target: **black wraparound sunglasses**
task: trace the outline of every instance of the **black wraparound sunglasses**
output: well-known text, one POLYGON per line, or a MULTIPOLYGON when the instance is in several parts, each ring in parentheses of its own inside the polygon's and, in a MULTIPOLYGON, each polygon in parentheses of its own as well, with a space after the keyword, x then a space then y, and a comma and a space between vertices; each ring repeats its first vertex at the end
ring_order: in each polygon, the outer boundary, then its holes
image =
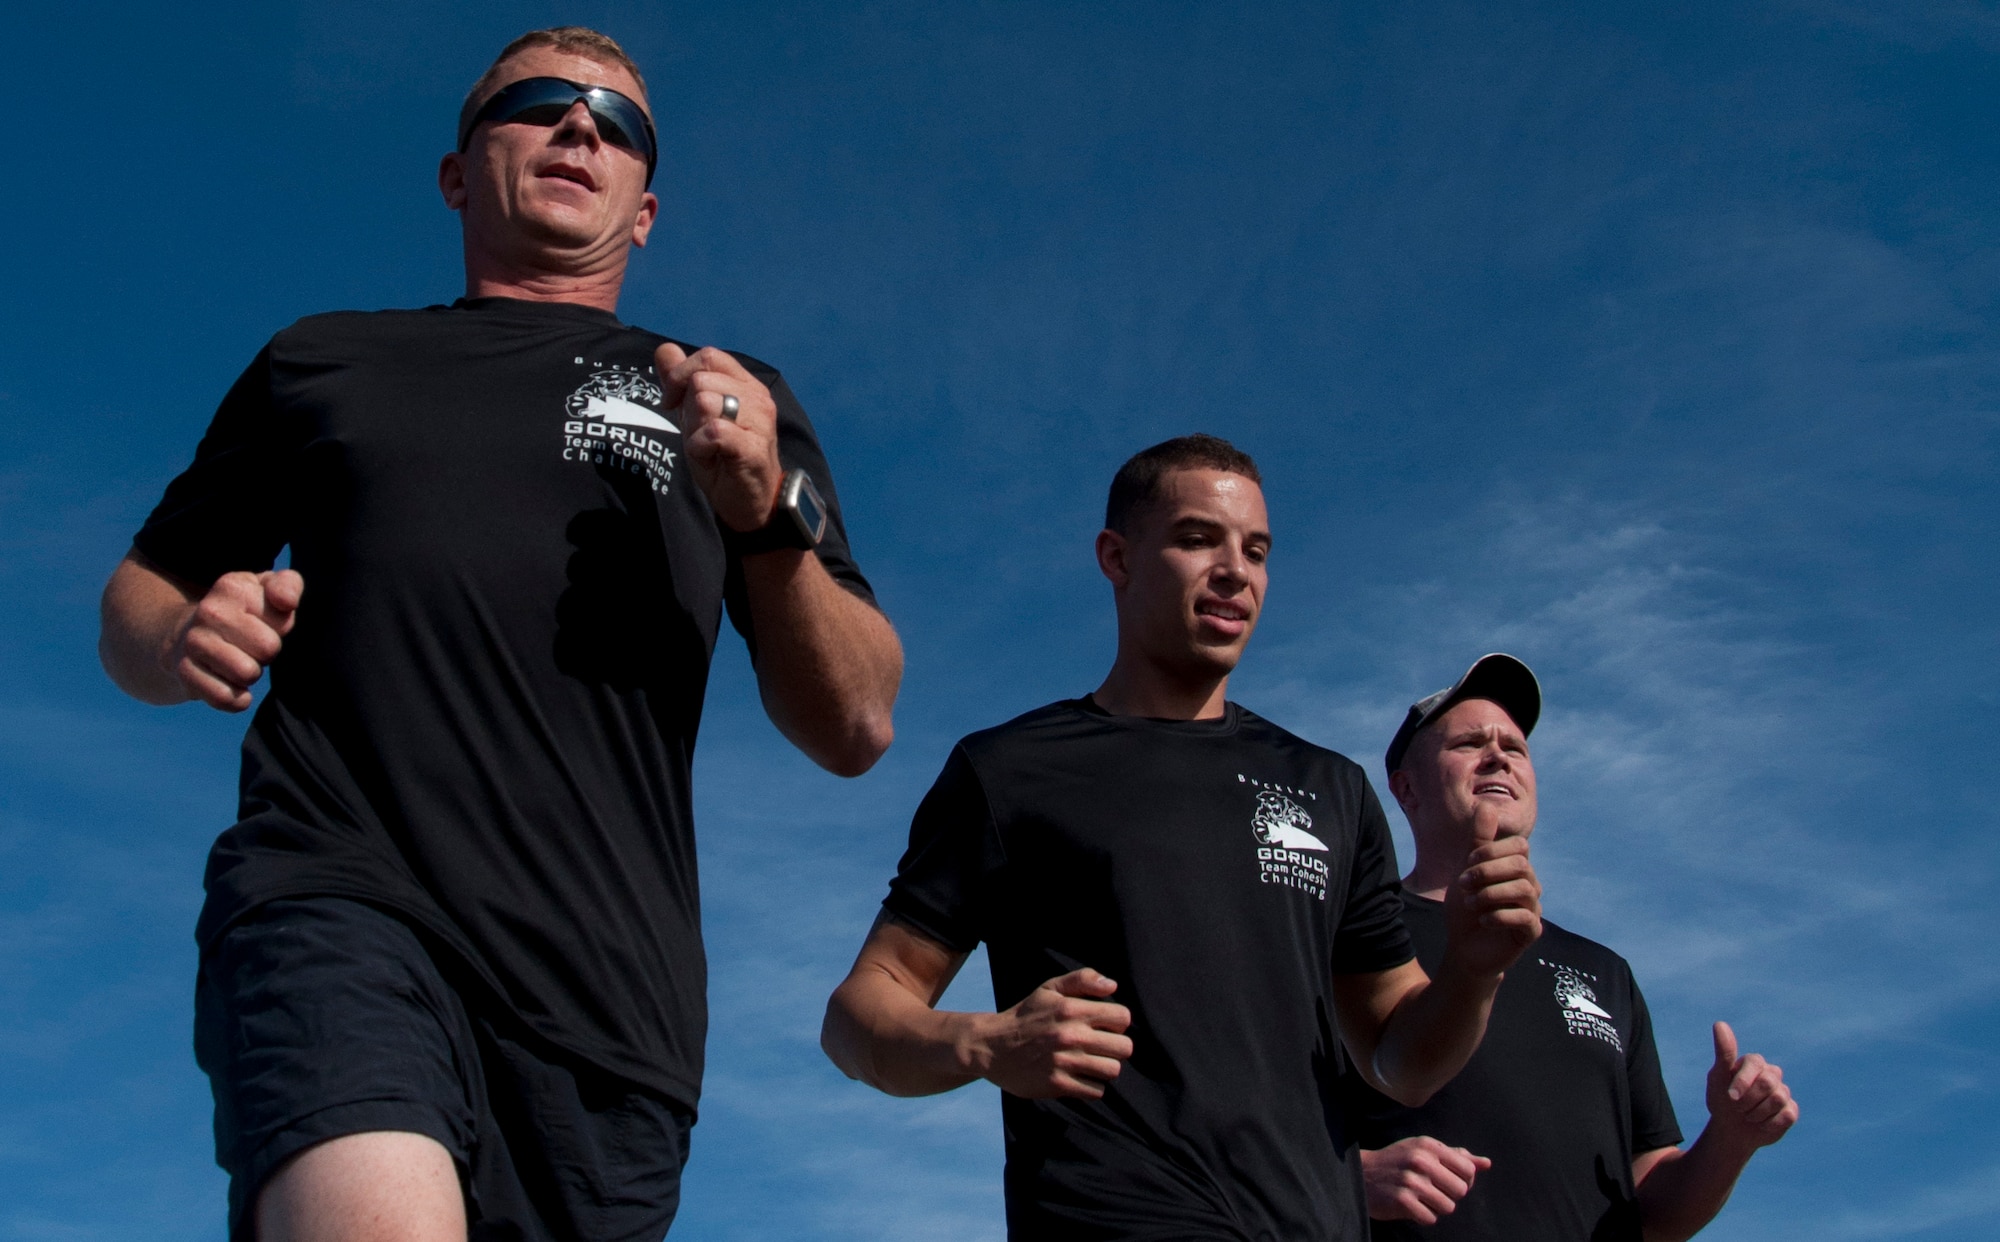
POLYGON ((656 139, 651 121, 636 101, 608 88, 583 84, 555 77, 533 77, 513 82, 497 92, 475 110, 469 100, 461 114, 457 150, 466 151, 472 133, 481 122, 530 124, 547 127, 556 126, 576 102, 582 101, 590 112, 600 135, 608 142, 640 155, 646 162, 648 187, 656 165, 656 139))

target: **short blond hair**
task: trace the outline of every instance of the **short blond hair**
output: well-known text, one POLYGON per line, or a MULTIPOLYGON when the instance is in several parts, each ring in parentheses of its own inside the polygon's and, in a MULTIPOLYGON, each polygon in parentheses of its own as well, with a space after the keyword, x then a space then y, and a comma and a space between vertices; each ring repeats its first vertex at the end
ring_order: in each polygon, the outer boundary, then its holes
POLYGON ((591 28, 579 26, 562 26, 526 32, 506 45, 488 68, 473 85, 465 99, 465 111, 468 115, 492 91, 494 83, 508 60, 530 48, 545 47, 625 69, 639 87, 643 104, 647 86, 638 66, 615 40, 591 28))

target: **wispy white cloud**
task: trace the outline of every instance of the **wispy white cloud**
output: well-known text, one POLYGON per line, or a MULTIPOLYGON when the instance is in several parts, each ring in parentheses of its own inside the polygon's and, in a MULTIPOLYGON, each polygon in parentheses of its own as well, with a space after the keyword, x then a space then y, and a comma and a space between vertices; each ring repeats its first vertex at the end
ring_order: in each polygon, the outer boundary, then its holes
POLYGON ((1838 1215, 1831 1229, 1817 1236, 1835 1239, 1868 1240, 1907 1237, 1952 1227, 1957 1237, 1966 1237, 1975 1225, 2000 1231, 2000 1162, 1970 1170, 1961 1176, 1904 1191, 1887 1203, 1865 1211, 1850 1211, 1838 1215))
POLYGON ((1766 1011, 1781 997, 1788 1044, 1811 1046, 1893 1033, 1955 1004, 2000 992, 2000 964, 1981 954, 1938 961, 1929 950, 1949 928, 2000 930, 2000 921, 1969 901, 1995 853, 1989 843, 1927 839, 1920 823, 1896 823, 1888 757, 1904 704, 1851 681, 1785 634, 1787 618, 1759 615, 1755 587, 1703 563, 1702 550, 1660 520, 1636 519, 1616 506, 1560 501, 1493 506, 1443 581, 1411 584, 1359 603, 1359 610, 1379 619, 1380 662, 1360 677, 1321 679, 1316 643, 1298 639, 1248 668, 1247 692, 1308 734, 1354 750, 1371 769, 1407 703, 1448 681, 1483 650, 1513 650, 1539 669, 1549 701, 1535 740, 1545 811, 1536 842, 1553 916, 1628 953, 1655 988, 1766 1011), (1880 850, 1886 834, 1900 843, 1895 857, 1880 850))

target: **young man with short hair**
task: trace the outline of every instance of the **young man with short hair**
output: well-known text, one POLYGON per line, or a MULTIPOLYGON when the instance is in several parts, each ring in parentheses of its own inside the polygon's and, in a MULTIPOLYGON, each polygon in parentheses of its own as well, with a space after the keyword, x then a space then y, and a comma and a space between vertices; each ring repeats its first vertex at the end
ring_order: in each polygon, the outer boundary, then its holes
POLYGON ((1367 1223, 1351 1144, 1329 1102, 1338 1067, 1349 1058, 1396 1098, 1420 1103, 1452 1076, 1477 1044, 1499 976, 1539 933, 1538 888, 1523 840, 1478 842, 1461 855, 1450 950, 1434 980, 1414 964, 1400 919, 1388 825, 1360 768, 1227 700, 1227 684, 1262 613, 1272 539, 1256 464, 1225 441, 1197 434, 1151 447, 1128 461, 1115 478, 1095 551, 1118 610, 1118 650, 1110 673, 1092 694, 1050 705, 960 741, 914 819, 908 850, 854 968, 829 1001, 822 1046, 845 1073, 895 1095, 928 1095, 985 1077, 1003 1088, 1009 1233, 1018 1239, 1361 1239, 1367 1223), (951 1013, 932 1008, 972 948, 984 941, 989 951, 998 1012, 951 1013))
POLYGON ((605 35, 567 26, 528 34, 506 47, 469 95, 437 183, 462 224, 467 297, 446 308, 312 316, 276 335, 226 396, 189 469, 172 483, 106 588, 101 653, 113 680, 140 700, 243 710, 266 666, 273 680, 245 739, 240 818, 210 853, 202 918, 195 1046, 215 1092, 218 1160, 229 1173, 232 1237, 438 1241, 660 1238, 673 1218, 699 1092, 706 1013, 691 810, 691 756, 722 610, 751 643, 763 703, 782 732, 818 763, 842 775, 865 771, 889 743, 901 648, 849 554, 829 473, 810 423, 776 371, 745 355, 688 347, 615 318, 631 249, 645 244, 655 217, 656 132, 636 65, 605 35))

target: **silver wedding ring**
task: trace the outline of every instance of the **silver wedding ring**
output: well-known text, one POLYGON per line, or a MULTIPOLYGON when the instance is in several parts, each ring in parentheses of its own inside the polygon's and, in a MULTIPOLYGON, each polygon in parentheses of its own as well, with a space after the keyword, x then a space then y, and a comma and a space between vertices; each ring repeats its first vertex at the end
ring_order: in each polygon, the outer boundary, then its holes
POLYGON ((737 420, 740 404, 738 398, 733 395, 726 395, 722 396, 721 418, 733 422, 737 420))

